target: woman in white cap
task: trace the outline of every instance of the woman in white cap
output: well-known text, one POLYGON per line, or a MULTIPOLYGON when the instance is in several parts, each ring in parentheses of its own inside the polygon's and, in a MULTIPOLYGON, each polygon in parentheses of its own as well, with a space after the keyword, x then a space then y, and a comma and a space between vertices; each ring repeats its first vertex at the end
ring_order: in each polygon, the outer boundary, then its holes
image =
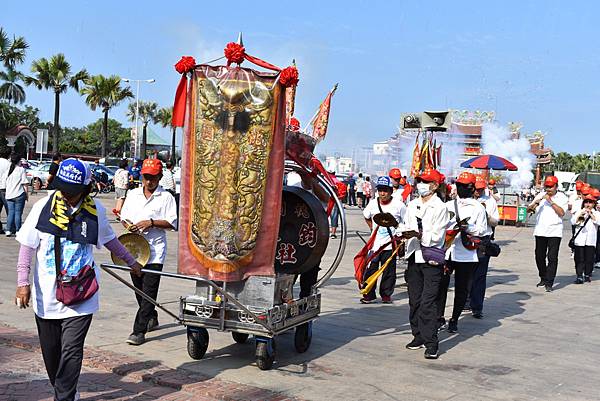
POLYGON ((54 399, 60 401, 78 400, 77 386, 82 363, 84 342, 92 320, 92 315, 99 309, 98 282, 98 269, 94 263, 93 248, 104 246, 127 263, 136 274, 140 274, 141 267, 117 239, 107 220, 105 208, 89 196, 91 188, 91 172, 87 163, 74 159, 67 159, 61 163, 53 183, 56 190, 34 204, 23 226, 17 234, 17 241, 21 244, 17 266, 17 286, 15 302, 20 308, 27 308, 32 303, 45 367, 54 390, 54 399), (33 273, 33 290, 30 289, 29 274, 34 253, 36 257, 33 273))

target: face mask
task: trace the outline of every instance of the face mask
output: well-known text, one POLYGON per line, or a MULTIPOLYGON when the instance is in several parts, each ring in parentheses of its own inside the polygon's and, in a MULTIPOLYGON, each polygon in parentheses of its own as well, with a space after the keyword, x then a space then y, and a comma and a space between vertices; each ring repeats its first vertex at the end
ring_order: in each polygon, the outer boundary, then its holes
POLYGON ((418 194, 422 197, 430 195, 432 192, 430 188, 430 184, 428 183, 417 183, 417 186, 416 184, 418 194))
POLYGON ((457 192, 458 196, 462 199, 472 198, 473 196, 473 189, 467 186, 457 186, 457 192))

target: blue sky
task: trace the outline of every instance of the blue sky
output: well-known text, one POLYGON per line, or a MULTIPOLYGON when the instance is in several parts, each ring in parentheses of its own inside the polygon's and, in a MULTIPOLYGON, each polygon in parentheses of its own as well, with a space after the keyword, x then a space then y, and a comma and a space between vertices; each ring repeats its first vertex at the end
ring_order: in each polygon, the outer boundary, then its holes
MULTIPOLYGON (((141 86, 141 99, 157 101, 161 106, 170 106, 179 77, 172 65, 183 55, 193 55, 199 63, 221 56, 225 43, 237 39, 237 31, 242 31, 247 52, 280 66, 287 66, 295 57, 300 73, 296 113, 301 122, 306 122, 334 83, 339 82, 339 88, 333 100, 328 137, 319 147, 318 152, 346 152, 392 135, 402 112, 445 109, 497 110, 499 122, 522 121, 525 133, 540 129, 548 133, 547 142, 555 151, 590 152, 594 149, 597 125, 595 115, 600 106, 600 49, 597 17, 600 11, 599 2, 519 1, 487 2, 348 1, 174 2, 144 1, 74 1, 4 2, 1 24, 10 34, 23 35, 30 44, 27 63, 21 68, 27 73, 32 60, 63 51, 75 70, 84 67, 92 74, 113 74, 136 79, 156 78, 156 83, 141 86)), ((61 122, 62 126, 80 126, 96 120, 101 113, 89 110, 80 96, 71 92, 62 97, 61 122)), ((27 91, 27 103, 40 108, 42 120, 53 120, 53 98, 51 93, 30 87, 27 91)), ((127 125, 124 104, 112 112, 112 116, 127 125)))

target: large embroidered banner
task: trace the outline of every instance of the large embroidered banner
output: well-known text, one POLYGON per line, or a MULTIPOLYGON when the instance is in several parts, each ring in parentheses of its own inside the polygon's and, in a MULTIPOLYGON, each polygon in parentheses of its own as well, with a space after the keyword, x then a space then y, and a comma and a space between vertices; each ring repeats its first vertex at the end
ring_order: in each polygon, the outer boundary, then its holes
POLYGON ((237 281, 252 275, 274 275, 273 265, 280 218, 284 155, 285 103, 284 87, 278 81, 278 73, 262 73, 247 68, 200 65, 193 70, 185 121, 182 166, 178 269, 181 274, 200 275, 217 281, 237 281))

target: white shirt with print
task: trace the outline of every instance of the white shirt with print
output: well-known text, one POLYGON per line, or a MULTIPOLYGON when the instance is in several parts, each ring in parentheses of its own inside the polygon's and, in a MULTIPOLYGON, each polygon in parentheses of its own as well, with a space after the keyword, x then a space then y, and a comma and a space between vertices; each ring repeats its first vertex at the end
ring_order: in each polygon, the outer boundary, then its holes
MULTIPOLYGON (((177 212, 175 198, 161 187, 159 185, 152 195, 147 200, 142 186, 129 191, 119 217, 123 220, 130 220, 134 225, 144 220, 165 220, 175 228, 177 228, 177 212)), ((167 249, 167 243, 166 232, 163 228, 150 227, 147 232, 141 233, 150 244, 151 254, 148 264, 163 264, 166 257, 167 249)))
MULTIPOLYGON (((36 249, 36 255, 33 273, 32 301, 33 309, 36 315, 45 319, 60 319, 91 314, 97 311, 99 307, 99 290, 90 299, 75 305, 68 306, 56 300, 56 270, 54 252, 54 235, 41 232, 36 228, 42 209, 49 200, 49 195, 34 204, 25 222, 17 234, 16 239, 21 244, 36 249)), ((61 269, 67 268, 77 270, 87 265, 94 266, 93 250, 94 245, 87 245, 75 244, 61 237, 62 259, 61 269)), ((107 219, 105 209, 96 199, 95 202, 98 218, 98 240, 95 247, 99 248, 116 237, 107 219)), ((100 269, 96 266, 95 271, 98 282, 100 283, 100 269)), ((72 211, 77 209, 72 207, 72 211)))
POLYGON ((26 170, 22 167, 16 166, 10 175, 8 169, 4 174, 4 179, 6 191, 5 198, 8 200, 17 198, 25 192, 23 185, 29 183, 26 176, 26 170))
MULTIPOLYGON (((400 202, 396 202, 392 201, 385 205, 381 204, 381 208, 383 212, 392 214, 399 224, 404 224, 404 216, 406 212, 406 206, 400 202)), ((377 250, 382 246, 391 240, 387 227, 379 227, 373 220, 372 225, 373 231, 377 230, 377 232, 373 247, 373 251, 377 250)), ((371 219, 380 212, 378 205, 378 199, 369 202, 363 213, 365 219, 371 219)), ((395 227, 389 227, 393 236, 396 231, 395 227)), ((393 246, 389 245, 384 250, 391 250, 393 246)))

